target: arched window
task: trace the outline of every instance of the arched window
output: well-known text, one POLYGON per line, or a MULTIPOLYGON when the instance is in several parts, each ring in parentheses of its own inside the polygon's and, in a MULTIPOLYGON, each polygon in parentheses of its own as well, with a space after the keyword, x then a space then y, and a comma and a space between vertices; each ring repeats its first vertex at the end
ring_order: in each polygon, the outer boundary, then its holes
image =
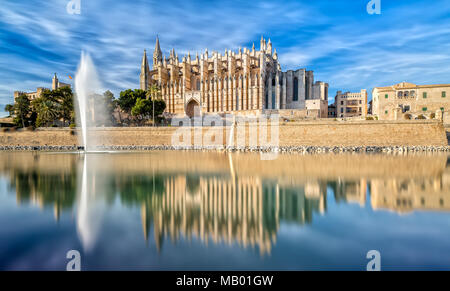
POLYGON ((295 77, 293 83, 293 101, 298 101, 298 79, 299 78, 295 77))
POLYGON ((403 97, 403 93, 404 92, 400 91, 399 90, 398 95, 399 98, 403 97))

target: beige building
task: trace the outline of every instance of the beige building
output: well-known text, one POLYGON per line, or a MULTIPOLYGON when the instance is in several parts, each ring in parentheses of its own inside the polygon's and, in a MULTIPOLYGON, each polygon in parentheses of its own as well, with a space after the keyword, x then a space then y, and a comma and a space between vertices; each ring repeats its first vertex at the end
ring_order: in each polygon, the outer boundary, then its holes
POLYGON ((363 89, 361 91, 356 93, 348 92, 342 93, 341 91, 337 91, 337 93, 335 97, 336 117, 342 118, 351 117, 356 117, 360 116, 365 117, 367 114, 367 90, 363 89))
POLYGON ((322 118, 327 118, 328 116, 328 100, 326 99, 311 99, 305 101, 305 104, 307 111, 308 116, 312 116, 322 118))
POLYGON ((450 111, 450 84, 434 85, 417 85, 410 83, 404 82, 392 86, 384 87, 378 87, 373 89, 372 94, 373 103, 372 114, 377 116, 381 120, 390 120, 418 118, 436 118, 438 113, 450 111))
MULTIPOLYGON (((172 115, 186 115, 191 116, 209 113, 250 112, 261 112, 267 110, 290 110, 294 109, 307 110, 307 100, 328 100, 328 84, 323 82, 314 82, 313 72, 305 69, 291 70, 282 72, 277 53, 272 47, 270 39, 266 41, 262 36, 259 50, 256 50, 254 44, 251 49, 245 48, 236 52, 225 50, 224 54, 217 52, 209 53, 207 48, 203 54, 192 57, 189 53, 180 60, 174 49, 172 49, 168 59, 163 54, 157 37, 153 58, 152 70, 150 70, 145 50, 142 60, 140 78, 140 88, 145 91, 153 84, 160 85, 162 96, 166 103, 166 112, 172 115)), ((321 109, 321 105, 312 103, 311 105, 321 109)))
MULTIPOLYGON (((19 95, 24 94, 31 100, 33 100, 40 97, 43 91, 47 89, 48 88, 39 87, 33 92, 28 92, 18 91, 14 91, 14 99, 16 99, 19 95)), ((55 90, 62 87, 71 87, 71 85, 59 81, 59 79, 57 77, 56 72, 54 76, 52 79, 52 90, 55 90)))

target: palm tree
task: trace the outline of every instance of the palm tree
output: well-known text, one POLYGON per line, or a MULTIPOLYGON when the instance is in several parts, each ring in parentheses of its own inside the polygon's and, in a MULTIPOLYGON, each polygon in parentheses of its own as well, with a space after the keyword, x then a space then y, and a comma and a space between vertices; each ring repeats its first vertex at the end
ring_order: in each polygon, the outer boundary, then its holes
POLYGON ((69 87, 63 87, 59 89, 57 93, 59 96, 58 100, 60 105, 60 112, 59 112, 63 120, 63 126, 66 126, 66 121, 68 120, 70 121, 72 111, 74 110, 73 94, 71 88, 69 87))
POLYGON ((5 107, 5 111, 8 112, 10 117, 14 115, 14 105, 12 104, 7 104, 5 107))
POLYGON ((37 120, 37 125, 39 126, 49 124, 47 123, 52 122, 57 119, 60 113, 61 108, 60 104, 57 103, 49 100, 43 100, 37 104, 37 111, 38 115, 37 120))
POLYGON ((161 94, 160 93, 160 89, 158 85, 157 84, 153 84, 148 89, 146 93, 147 98, 150 98, 152 102, 152 112, 153 118, 152 116, 153 122, 153 126, 155 126, 155 114, 154 110, 155 106, 154 102, 156 98, 160 98, 161 94))

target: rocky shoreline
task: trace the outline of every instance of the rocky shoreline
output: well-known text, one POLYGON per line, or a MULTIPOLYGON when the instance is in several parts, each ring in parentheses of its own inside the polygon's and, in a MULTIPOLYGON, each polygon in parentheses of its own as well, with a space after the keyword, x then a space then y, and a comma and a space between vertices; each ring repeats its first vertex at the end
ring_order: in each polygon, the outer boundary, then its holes
MULTIPOLYGON (((269 152, 292 153, 301 153, 305 154, 316 153, 397 153, 420 152, 450 152, 450 146, 331 146, 291 146, 269 147, 226 147, 222 146, 206 147, 184 146, 186 147, 161 145, 159 146, 139 146, 130 145, 126 146, 97 146, 94 151, 151 151, 174 150, 212 151, 243 152, 269 152)), ((84 147, 75 145, 71 146, 57 146, 53 145, 35 146, 0 146, 0 151, 70 151, 74 152, 79 151, 84 151, 84 147)))

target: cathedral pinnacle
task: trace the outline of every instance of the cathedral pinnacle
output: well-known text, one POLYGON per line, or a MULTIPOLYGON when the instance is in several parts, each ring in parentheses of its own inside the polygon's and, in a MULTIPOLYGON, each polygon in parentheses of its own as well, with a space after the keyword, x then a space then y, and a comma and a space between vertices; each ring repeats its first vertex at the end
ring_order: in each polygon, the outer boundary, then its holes
POLYGON ((162 54, 159 41, 159 37, 157 35, 156 39, 155 48, 153 55, 153 68, 154 68, 158 65, 156 64, 162 63, 162 54))

